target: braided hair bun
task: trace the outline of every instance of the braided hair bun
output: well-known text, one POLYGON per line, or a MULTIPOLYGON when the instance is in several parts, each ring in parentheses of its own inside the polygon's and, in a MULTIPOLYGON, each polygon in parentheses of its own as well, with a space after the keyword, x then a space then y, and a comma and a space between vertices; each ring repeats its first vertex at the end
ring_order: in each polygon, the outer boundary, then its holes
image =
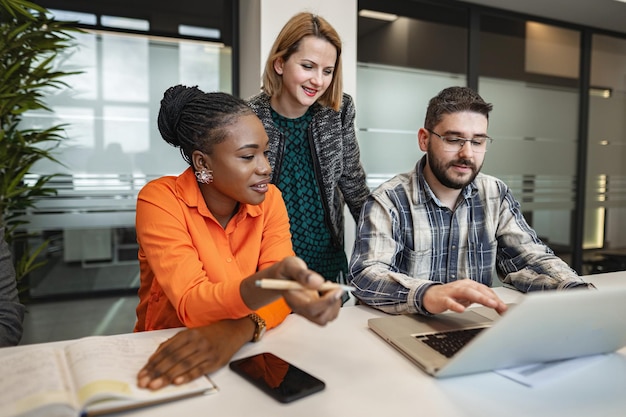
POLYGON ((254 114, 244 101, 230 94, 219 92, 205 93, 196 86, 188 87, 181 85, 177 85, 167 89, 162 100, 157 122, 159 130, 164 140, 169 144, 180 149, 183 158, 191 165, 191 156, 194 150, 200 150, 209 154, 214 145, 224 140, 227 134, 226 127, 235 122, 240 116, 254 114))

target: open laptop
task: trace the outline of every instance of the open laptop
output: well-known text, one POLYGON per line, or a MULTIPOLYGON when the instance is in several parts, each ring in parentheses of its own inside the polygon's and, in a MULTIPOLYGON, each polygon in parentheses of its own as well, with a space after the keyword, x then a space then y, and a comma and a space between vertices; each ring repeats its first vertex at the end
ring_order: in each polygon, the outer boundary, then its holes
POLYGON ((526 294, 519 304, 511 305, 506 313, 499 317, 494 311, 483 306, 467 310, 463 313, 445 313, 430 317, 415 315, 391 315, 368 320, 368 326, 375 332, 409 358, 426 372, 436 377, 446 377, 500 369, 526 364, 550 361, 615 351, 626 345, 626 287, 600 290, 575 289, 564 291, 549 291, 526 294), (451 344, 445 336, 432 337, 433 333, 445 332, 469 329, 481 329, 455 353, 440 353, 431 346, 451 344))

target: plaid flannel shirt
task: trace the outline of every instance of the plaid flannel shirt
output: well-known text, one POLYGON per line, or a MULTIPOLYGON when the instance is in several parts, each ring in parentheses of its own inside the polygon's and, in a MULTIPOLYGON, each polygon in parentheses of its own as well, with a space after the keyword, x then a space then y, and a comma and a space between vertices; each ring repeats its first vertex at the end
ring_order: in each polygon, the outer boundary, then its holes
POLYGON ((467 278, 491 286, 496 272, 502 281, 523 292, 548 289, 563 289, 587 284, 563 261, 539 239, 522 215, 520 206, 505 183, 494 177, 479 173, 475 180, 463 189, 458 205, 454 211, 442 205, 425 181, 422 174, 425 157, 419 161, 414 170, 394 177, 377 188, 368 198, 363 208, 357 230, 356 240, 350 264, 350 277, 356 289, 354 295, 364 303, 390 313, 414 313, 429 314, 422 306, 423 295, 430 286, 467 278))

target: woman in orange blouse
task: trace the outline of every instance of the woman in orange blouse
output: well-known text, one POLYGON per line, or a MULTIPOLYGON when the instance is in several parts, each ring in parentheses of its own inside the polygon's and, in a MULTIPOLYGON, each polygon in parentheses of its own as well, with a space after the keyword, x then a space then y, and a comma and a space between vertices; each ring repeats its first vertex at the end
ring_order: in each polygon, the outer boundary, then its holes
POLYGON ((294 256, 286 208, 279 190, 270 183, 271 169, 267 159, 268 137, 259 119, 243 101, 226 93, 205 93, 197 88, 178 85, 165 91, 158 118, 158 127, 165 141, 178 148, 190 167, 180 175, 162 177, 145 185, 138 195, 136 221, 141 278, 135 330, 139 331, 178 327, 188 328, 163 344, 151 358, 139 375, 139 385, 156 389, 173 382, 182 383, 223 366, 243 344, 260 338, 263 330, 280 324, 292 310, 314 322, 323 325, 337 317, 340 306, 341 290, 337 289, 320 295, 315 289, 325 281, 320 275, 308 269, 304 261, 294 256), (254 283, 261 278, 292 279, 308 287, 310 291, 277 291, 258 288, 254 283))

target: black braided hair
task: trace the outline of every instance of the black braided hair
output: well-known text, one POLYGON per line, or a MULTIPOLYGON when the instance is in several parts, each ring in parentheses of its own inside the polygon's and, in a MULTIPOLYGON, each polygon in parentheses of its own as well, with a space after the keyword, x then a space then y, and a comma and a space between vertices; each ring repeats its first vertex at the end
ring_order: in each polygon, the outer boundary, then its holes
POLYGON ((241 116, 254 114, 244 101, 230 94, 219 92, 205 93, 196 86, 188 87, 181 85, 176 85, 165 91, 158 116, 158 128, 164 140, 171 145, 179 148, 184 160, 192 166, 191 154, 196 150, 200 150, 208 154, 212 152, 213 146, 223 141, 227 135, 226 127, 232 124, 241 116))

